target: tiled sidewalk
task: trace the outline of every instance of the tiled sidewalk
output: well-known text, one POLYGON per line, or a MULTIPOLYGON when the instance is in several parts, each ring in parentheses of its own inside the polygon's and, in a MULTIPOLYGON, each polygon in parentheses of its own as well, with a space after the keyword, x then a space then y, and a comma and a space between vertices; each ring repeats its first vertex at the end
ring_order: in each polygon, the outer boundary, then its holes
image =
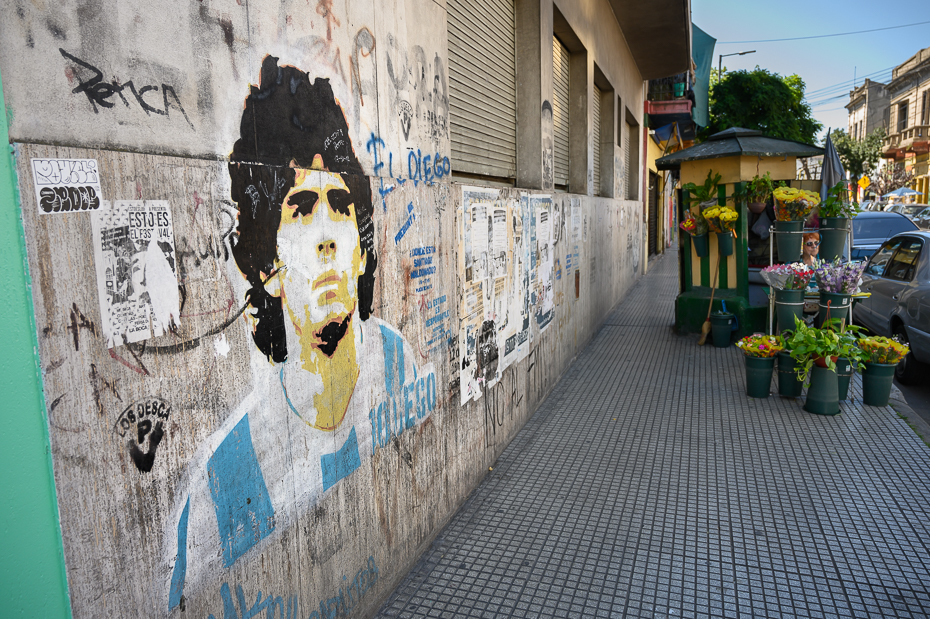
POLYGON ((801 410, 801 401, 776 396, 754 401, 744 395, 743 359, 737 348, 697 347, 696 336, 677 337, 671 329, 677 285, 677 254, 669 253, 652 264, 650 272, 631 291, 495 465, 493 469, 382 608, 381 617, 930 617, 930 450, 892 409, 863 406, 857 378, 839 416, 817 416, 801 410))

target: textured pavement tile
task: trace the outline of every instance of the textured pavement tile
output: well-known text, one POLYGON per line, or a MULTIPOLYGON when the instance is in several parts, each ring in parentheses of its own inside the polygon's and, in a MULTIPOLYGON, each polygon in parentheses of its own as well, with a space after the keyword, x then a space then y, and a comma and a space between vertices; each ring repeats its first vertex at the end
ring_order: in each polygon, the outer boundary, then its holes
POLYGON ((678 286, 676 252, 651 262, 649 273, 632 288, 496 463, 493 469, 383 606, 379 617, 817 617, 929 617, 930 608, 930 451, 891 409, 863 405, 860 378, 854 377, 840 416, 824 417, 802 411, 803 399, 745 397, 743 361, 737 348, 698 347, 695 336, 676 336, 671 329, 678 286))

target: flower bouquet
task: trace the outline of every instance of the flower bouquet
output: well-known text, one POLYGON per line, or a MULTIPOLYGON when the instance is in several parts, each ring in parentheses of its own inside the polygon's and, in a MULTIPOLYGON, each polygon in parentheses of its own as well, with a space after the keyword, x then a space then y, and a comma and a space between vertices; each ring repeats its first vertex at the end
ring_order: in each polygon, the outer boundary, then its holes
POLYGON ((702 214, 695 218, 689 213, 686 219, 685 219, 679 223, 679 227, 693 237, 694 236, 705 235, 708 231, 708 225, 702 214))
POLYGON ((814 271, 800 261, 796 263, 772 265, 761 270, 760 274, 765 281, 774 288, 780 290, 805 290, 814 274, 814 271))
POLYGON ((890 338, 878 336, 871 336, 869 337, 864 337, 858 340, 858 346, 863 352, 864 361, 867 363, 890 364, 896 365, 909 353, 909 345, 902 343, 890 338))
POLYGON ((840 259, 831 262, 820 262, 814 270, 819 289, 823 292, 833 293, 852 294, 857 291, 861 279, 861 275, 867 263, 865 261, 859 262, 845 262, 840 259))
POLYGON ((703 210, 702 214, 710 231, 718 233, 730 232, 734 230, 736 222, 738 218, 738 213, 732 208, 728 206, 713 206, 703 210))
POLYGON ((786 347, 782 336, 772 335, 753 334, 740 339, 735 345, 741 349, 746 356, 760 358, 767 358, 774 357, 786 347))
POLYGON ((815 320, 815 326, 822 326, 825 320, 829 318, 840 318, 847 323, 851 306, 851 297, 858 289, 861 274, 867 262, 844 262, 839 259, 832 262, 819 262, 814 270, 820 292, 820 305, 819 312, 815 320))
POLYGON ((768 397, 777 353, 784 349, 784 340, 779 336, 774 336, 759 334, 755 334, 744 337, 735 344, 744 354, 746 377, 746 392, 749 397, 764 398, 768 397))
POLYGON ((793 262, 800 260, 802 245, 802 231, 803 223, 812 210, 820 201, 819 195, 813 192, 789 187, 778 187, 773 192, 775 203, 774 207, 776 219, 774 226, 777 234, 776 241, 779 262, 793 262))
POLYGON ((802 221, 807 218, 813 207, 819 204, 820 200, 819 194, 810 191, 788 187, 779 187, 774 190, 775 205, 774 209, 777 221, 802 221))

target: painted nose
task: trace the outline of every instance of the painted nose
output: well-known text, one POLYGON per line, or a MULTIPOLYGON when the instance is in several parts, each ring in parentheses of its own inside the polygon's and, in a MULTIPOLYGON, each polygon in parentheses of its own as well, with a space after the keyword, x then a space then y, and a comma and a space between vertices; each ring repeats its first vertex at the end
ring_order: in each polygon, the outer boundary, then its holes
POLYGON ((335 240, 327 240, 318 244, 317 251, 320 258, 324 261, 328 261, 335 258, 337 246, 335 240))

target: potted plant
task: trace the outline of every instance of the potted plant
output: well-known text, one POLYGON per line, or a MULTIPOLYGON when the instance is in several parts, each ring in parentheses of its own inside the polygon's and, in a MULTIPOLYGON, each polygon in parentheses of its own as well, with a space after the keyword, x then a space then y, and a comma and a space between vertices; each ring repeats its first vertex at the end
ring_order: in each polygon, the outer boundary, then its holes
POLYGON ((749 211, 755 214, 761 213, 765 208, 766 202, 768 198, 772 193, 774 189, 774 185, 769 173, 768 171, 762 176, 756 175, 752 180, 748 182, 745 188, 745 197, 749 211))
POLYGON ((690 232, 697 257, 707 257, 709 253, 707 237, 708 229, 702 213, 703 209, 716 204, 718 187, 722 176, 709 169, 707 177, 701 185, 691 182, 684 184, 682 189, 686 196, 694 196, 688 198, 692 203, 689 207, 689 217, 684 221, 695 220, 695 232, 690 232))
POLYGON ((780 262, 795 262, 801 259, 802 231, 803 223, 810 213, 813 207, 820 203, 820 196, 814 192, 788 187, 778 187, 773 190, 773 196, 775 200, 775 229, 777 233, 776 242, 780 262))
POLYGON ((820 294, 819 311, 815 321, 815 326, 820 327, 827 318, 838 318, 848 322, 852 296, 858 289, 862 273, 867 263, 865 261, 859 262, 845 262, 840 259, 832 262, 819 262, 814 270, 820 294))
POLYGON ((792 357, 799 364, 798 377, 809 385, 804 410, 817 414, 834 415, 839 413, 838 387, 836 369, 836 363, 841 352, 841 342, 839 334, 831 328, 808 327, 803 321, 796 319, 794 330, 785 345, 792 357))
POLYGON ((852 375, 856 370, 863 370, 864 354, 858 343, 861 336, 861 328, 854 325, 846 325, 844 320, 832 318, 827 321, 825 326, 834 330, 839 334, 839 353, 836 363, 837 367, 838 395, 839 402, 847 399, 849 387, 852 375))
POLYGON ((802 364, 796 360, 791 355, 790 345, 792 338, 793 330, 783 330, 781 335, 785 344, 785 348, 777 353, 778 380, 779 396, 796 398, 802 395, 804 381, 799 376, 799 372, 802 368, 802 364))
POLYGON ((717 205, 706 208, 701 212, 707 224, 708 229, 717 234, 718 246, 719 255, 726 256, 732 255, 733 251, 733 240, 735 224, 738 218, 738 213, 732 208, 728 206, 715 206, 717 205))
POLYGON ((698 257, 707 257, 709 253, 709 248, 707 239, 708 229, 707 224, 700 212, 697 217, 693 217, 689 212, 689 216, 678 225, 681 229, 690 235, 695 248, 695 251, 698 257))
POLYGON ((861 210, 857 201, 848 199, 847 183, 844 179, 829 189, 827 197, 819 206, 819 214, 821 218, 819 231, 821 239, 819 250, 821 259, 832 261, 842 256, 848 233, 849 220, 861 210))
POLYGON ((773 265, 761 270, 760 275, 775 290, 775 303, 778 331, 781 332, 793 328, 795 318, 803 318, 804 293, 814 273, 806 264, 798 263, 773 265))
POLYGON ((777 354, 784 349, 784 340, 779 336, 755 334, 744 337, 735 344, 744 354, 746 374, 746 392, 748 397, 763 398, 768 397, 777 354))
POLYGON ((893 382, 895 366, 908 354, 909 346, 890 338, 878 336, 863 337, 858 341, 858 345, 862 351, 862 358, 864 362, 864 369, 862 373, 863 397, 863 403, 874 406, 886 406, 889 400, 891 387, 893 382))

